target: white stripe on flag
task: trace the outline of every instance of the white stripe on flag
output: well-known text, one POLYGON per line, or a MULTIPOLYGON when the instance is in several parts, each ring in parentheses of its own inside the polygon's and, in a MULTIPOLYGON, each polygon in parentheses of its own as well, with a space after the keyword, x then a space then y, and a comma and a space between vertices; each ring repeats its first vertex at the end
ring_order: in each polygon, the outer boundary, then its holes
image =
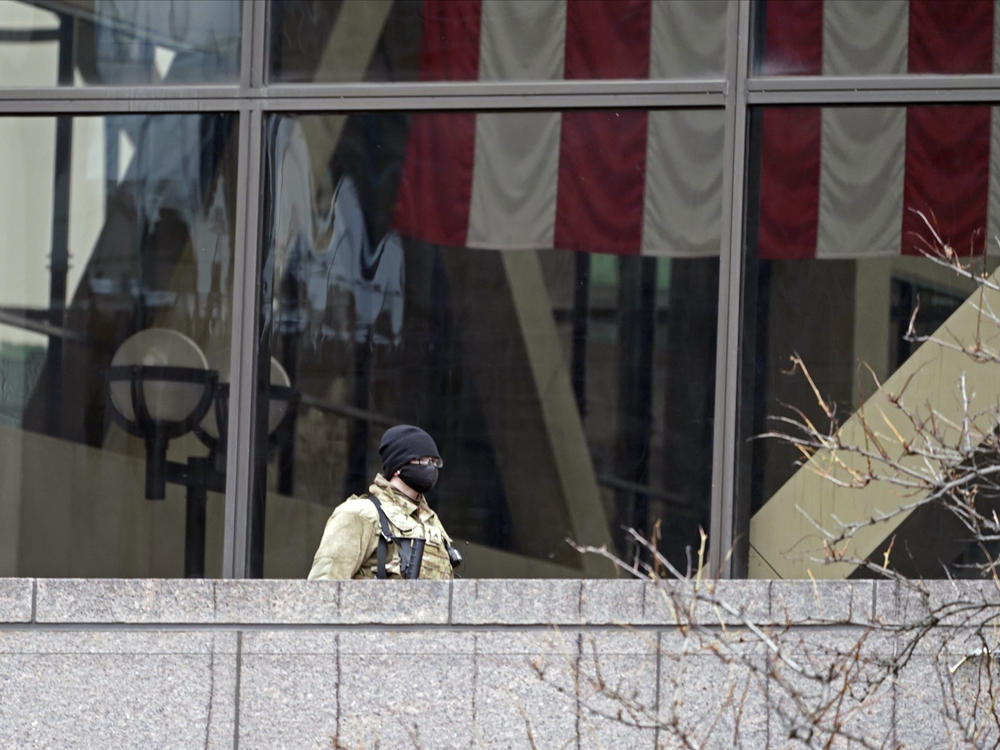
POLYGON ((724 129, 724 119, 722 110, 671 110, 649 112, 643 222, 641 254, 677 257, 704 257, 719 255, 721 240, 722 188, 724 129))
POLYGON ((725 56, 727 0, 675 0, 671 2, 653 2, 651 8, 650 79, 671 77, 692 78, 704 77, 708 73, 723 74, 725 56))
POLYGON ((842 258, 900 254, 906 133, 906 110, 902 107, 867 108, 824 108, 822 114, 822 135, 819 198, 819 213, 816 258, 842 258))
POLYGON ((536 249, 553 247, 556 207, 561 117, 560 113, 540 112, 506 112, 502 113, 480 113, 476 119, 476 142, 467 245, 471 247, 501 249, 536 249))
MULTIPOLYGON (((706 257, 719 255, 721 241, 722 189, 724 122, 721 110, 652 110, 648 113, 641 254, 676 257, 706 257)), ((726 0, 679 0, 675 2, 653 2, 651 7, 650 78, 701 77, 708 71, 721 71, 725 56, 727 4, 726 0)))
MULTIPOLYGON (((824 108, 822 114, 821 163, 816 257, 836 258, 894 255, 900 252, 906 131, 906 112, 904 107, 882 108, 824 108)), ((823 8, 823 74, 828 75, 901 74, 907 72, 908 6, 904 0, 893 0, 877 3, 866 0, 825 0, 823 8)))
MULTIPOLYGON (((469 247, 508 249, 552 248, 554 238, 561 118, 560 113, 479 113, 476 118, 476 140, 467 243, 469 247)), ((557 80, 563 77, 566 24, 565 2, 509 2, 505 0, 483 0, 480 33, 480 80, 557 80)))
POLYGON ((884 0, 878 3, 867 0, 825 0, 823 7, 823 75, 838 75, 904 74, 907 70, 908 28, 909 8, 906 0, 884 0))
POLYGON ((479 80, 490 81, 556 80, 563 78, 566 25, 566 6, 563 0, 552 2, 511 2, 507 0, 481 0, 479 80))

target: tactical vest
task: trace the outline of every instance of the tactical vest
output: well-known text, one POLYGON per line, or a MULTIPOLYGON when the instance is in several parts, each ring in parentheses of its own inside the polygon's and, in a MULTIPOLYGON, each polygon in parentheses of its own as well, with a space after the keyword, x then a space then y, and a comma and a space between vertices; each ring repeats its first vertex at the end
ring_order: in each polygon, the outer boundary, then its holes
POLYGON ((394 514, 391 524, 377 497, 370 493, 368 497, 374 505, 379 519, 379 534, 377 556, 376 578, 384 580, 387 576, 385 563, 389 544, 396 544, 399 552, 402 578, 417 579, 452 579, 453 568, 459 564, 461 557, 441 532, 433 527, 424 528, 420 523, 406 516, 394 514), (429 531, 428 538, 421 536, 429 531), (399 534, 392 534, 394 528, 399 534))

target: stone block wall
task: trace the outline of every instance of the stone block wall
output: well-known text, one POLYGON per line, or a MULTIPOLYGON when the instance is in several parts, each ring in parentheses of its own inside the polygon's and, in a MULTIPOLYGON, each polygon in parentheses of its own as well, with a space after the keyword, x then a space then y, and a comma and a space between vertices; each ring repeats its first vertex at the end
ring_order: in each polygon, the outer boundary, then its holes
POLYGON ((893 657, 901 647, 893 623, 919 622, 935 604, 887 582, 720 581, 709 600, 692 603, 681 586, 637 581, 496 580, 308 582, 304 581, 0 579, 0 746, 7 748, 640 748, 674 747, 782 747, 811 726, 796 715, 796 698, 824 707, 828 690, 833 707, 818 721, 835 719, 847 738, 885 738, 884 746, 964 747, 994 740, 989 728, 972 734, 960 715, 949 719, 946 691, 980 691, 993 669, 992 657, 977 657, 986 617, 998 600, 993 584, 929 584, 937 602, 979 602, 980 620, 954 619, 940 638, 926 637, 890 680, 879 671, 880 656, 893 657), (818 684, 792 668, 853 652, 866 654, 845 686, 818 684))

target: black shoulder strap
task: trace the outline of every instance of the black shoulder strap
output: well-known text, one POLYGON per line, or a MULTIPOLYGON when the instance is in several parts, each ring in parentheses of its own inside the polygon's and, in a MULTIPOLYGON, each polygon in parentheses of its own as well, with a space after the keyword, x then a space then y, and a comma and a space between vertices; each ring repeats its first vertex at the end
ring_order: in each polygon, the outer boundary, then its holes
POLYGON ((381 530, 378 542, 376 579, 386 579, 386 574, 385 564, 387 553, 387 544, 394 541, 390 531, 388 520, 384 512, 378 499, 373 495, 369 494, 368 497, 373 503, 378 513, 381 530))
POLYGON ((387 517, 378 500, 374 495, 367 495, 375 506, 378 513, 381 530, 378 543, 376 578, 383 579, 387 577, 385 565, 388 543, 393 542, 398 546, 400 560, 400 572, 402 577, 415 579, 419 577, 425 540, 396 537, 391 534, 387 517))

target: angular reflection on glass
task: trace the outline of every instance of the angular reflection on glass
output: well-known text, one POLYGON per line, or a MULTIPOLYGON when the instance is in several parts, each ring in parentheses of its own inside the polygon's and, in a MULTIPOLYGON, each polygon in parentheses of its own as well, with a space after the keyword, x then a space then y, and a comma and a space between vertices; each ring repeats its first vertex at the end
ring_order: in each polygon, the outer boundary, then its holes
MULTIPOLYGON (((860 408, 877 388, 871 374, 896 389, 918 371, 938 372, 942 350, 932 346, 922 353, 903 337, 919 300, 916 328, 922 335, 943 330, 950 315, 969 301, 974 285, 921 255, 931 236, 923 215, 962 258, 973 260, 977 271, 991 272, 998 262, 989 248, 1000 234, 1000 207, 996 199, 1000 173, 990 151, 998 136, 998 111, 988 106, 914 105, 906 107, 762 107, 751 112, 752 161, 741 340, 744 344, 739 482, 746 522, 749 518, 750 575, 800 577, 830 569, 812 561, 825 553, 817 522, 835 526, 858 499, 839 495, 833 485, 801 465, 798 451, 778 441, 748 439, 780 425, 770 418, 788 413, 787 404, 799 408, 816 426, 829 424, 805 378, 789 375, 792 354, 803 358, 822 397, 835 406, 840 425, 861 415, 860 408)), ((922 512, 907 515, 906 520, 859 554, 877 557, 895 537, 895 566, 909 575, 936 576, 965 554, 965 529, 952 528, 941 519, 922 512)), ((910 400, 935 404, 943 416, 955 401, 948 382, 921 385, 918 378, 907 387, 910 400)), ((901 506, 900 493, 872 486, 865 490, 882 513, 901 506)), ((948 340, 962 331, 941 333, 948 340)))
POLYGON ((1 0, 0 13, 0 86, 164 85, 237 81, 239 69, 242 4, 237 0, 93 0, 86 2, 62 1, 1 0))
POLYGON ((263 569, 266 576, 304 576, 330 510, 350 493, 364 492, 378 467, 377 440, 387 425, 417 423, 434 435, 446 464, 430 502, 461 546, 464 576, 598 576, 612 573, 598 556, 579 556, 565 540, 604 545, 631 556, 623 525, 659 537, 662 548, 682 567, 708 520, 711 472, 723 132, 722 111, 611 111, 576 112, 313 115, 271 117, 268 124, 267 260, 275 281, 265 315, 271 350, 303 394, 288 448, 269 465, 263 569))
MULTIPOLYGON (((229 347, 235 159, 235 117, 231 115, 116 115, 104 117, 0 117, 0 165, 6 173, 25 174, 25 181, 9 182, 2 196, 3 227, 8 228, 0 284, 0 368, 4 397, 0 455, 6 466, 0 498, 1 574, 31 576, 180 576, 184 568, 184 502, 152 503, 144 501, 144 446, 113 424, 106 377, 115 351, 133 333, 153 327, 170 329, 205 351, 229 347)), ((208 573, 219 574, 221 499, 215 495, 208 504, 208 573)), ((170 442, 170 459, 204 454, 205 448, 191 435, 170 442)))

